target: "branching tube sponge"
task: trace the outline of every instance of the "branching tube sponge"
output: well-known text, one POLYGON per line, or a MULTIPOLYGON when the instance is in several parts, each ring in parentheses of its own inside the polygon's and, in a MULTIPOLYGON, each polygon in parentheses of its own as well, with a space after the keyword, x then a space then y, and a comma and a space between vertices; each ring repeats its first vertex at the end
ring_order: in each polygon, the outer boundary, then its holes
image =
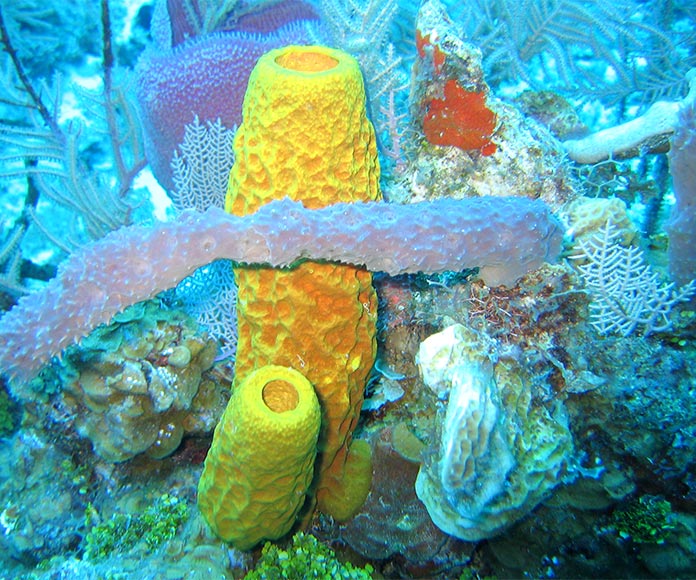
POLYGON ((237 385, 217 427, 198 487, 198 504, 202 514, 217 536, 240 549, 249 549, 264 539, 278 539, 290 531, 303 504, 312 480, 317 442, 321 419, 319 403, 311 383, 297 370, 279 366, 265 366, 248 375, 245 380, 237 385))
MULTIPOLYGON (((266 267, 240 267, 235 270, 238 293, 238 342, 235 372, 236 380, 241 380, 257 367, 273 363, 298 369, 313 383, 322 406, 323 422, 320 438, 316 492, 319 509, 340 521, 350 518, 362 504, 369 491, 371 479, 370 448, 365 442, 352 440, 352 432, 358 420, 366 381, 375 357, 377 299, 372 284, 372 274, 362 266, 306 261, 281 269, 266 267)), ((366 116, 365 95, 361 72, 355 59, 343 52, 320 46, 290 46, 265 53, 251 73, 243 108, 243 120, 234 140, 235 163, 231 171, 225 210, 241 216, 256 212, 260 207, 286 196, 307 208, 316 209, 342 202, 366 202, 380 199, 379 171, 374 130, 366 116)))

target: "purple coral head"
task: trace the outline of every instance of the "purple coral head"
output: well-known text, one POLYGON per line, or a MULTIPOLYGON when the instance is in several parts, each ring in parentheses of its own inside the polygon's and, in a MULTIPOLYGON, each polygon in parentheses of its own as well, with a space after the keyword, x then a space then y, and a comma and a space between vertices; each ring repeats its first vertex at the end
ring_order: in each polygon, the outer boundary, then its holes
POLYGON ((240 124, 243 99, 249 75, 258 58, 268 50, 289 44, 308 44, 317 41, 312 27, 318 24, 318 15, 310 5, 300 0, 283 0, 262 4, 256 9, 247 7, 241 14, 238 7, 223 20, 216 31, 197 35, 197 24, 191 22, 183 11, 181 0, 160 0, 153 18, 153 36, 156 43, 142 55, 136 68, 138 98, 145 140, 146 154, 154 175, 165 189, 173 189, 171 162, 175 150, 183 140, 185 127, 197 116, 201 122, 219 120, 230 130, 240 124))

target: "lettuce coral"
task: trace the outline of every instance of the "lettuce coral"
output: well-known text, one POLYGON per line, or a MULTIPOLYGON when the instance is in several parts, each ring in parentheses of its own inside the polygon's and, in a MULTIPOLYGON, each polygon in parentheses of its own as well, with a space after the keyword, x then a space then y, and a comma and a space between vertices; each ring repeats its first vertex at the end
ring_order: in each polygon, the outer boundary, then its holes
POLYGON ((136 305, 117 315, 110 325, 100 327, 81 343, 67 350, 64 359, 54 367, 62 386, 62 407, 72 414, 77 432, 90 440, 95 452, 104 460, 116 462, 125 461, 141 453, 157 458, 165 457, 175 451, 185 433, 209 431, 214 427, 207 404, 214 391, 212 384, 202 376, 212 365, 217 351, 217 343, 206 334, 200 332, 196 322, 177 309, 163 309, 157 300, 136 305))
POLYGON ((416 491, 436 525, 445 532, 467 541, 477 541, 495 536, 533 510, 560 482, 567 469, 573 450, 572 438, 562 408, 553 413, 532 399, 530 380, 523 366, 512 359, 499 359, 495 342, 484 334, 457 324, 423 341, 417 356, 425 383, 442 394, 449 390, 449 399, 437 445, 427 453, 416 480, 416 491))

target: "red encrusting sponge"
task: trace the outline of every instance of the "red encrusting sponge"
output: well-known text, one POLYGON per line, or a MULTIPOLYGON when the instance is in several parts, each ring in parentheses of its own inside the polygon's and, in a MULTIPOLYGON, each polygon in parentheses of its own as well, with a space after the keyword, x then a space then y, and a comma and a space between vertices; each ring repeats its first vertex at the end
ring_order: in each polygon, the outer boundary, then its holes
POLYGON ((490 155, 496 152, 496 145, 491 142, 491 137, 496 127, 497 119, 495 113, 486 107, 486 98, 484 92, 468 91, 460 86, 456 80, 450 79, 445 82, 444 89, 444 99, 434 99, 429 102, 423 122, 423 130, 426 138, 432 145, 455 146, 465 150, 480 150, 483 155, 490 155))

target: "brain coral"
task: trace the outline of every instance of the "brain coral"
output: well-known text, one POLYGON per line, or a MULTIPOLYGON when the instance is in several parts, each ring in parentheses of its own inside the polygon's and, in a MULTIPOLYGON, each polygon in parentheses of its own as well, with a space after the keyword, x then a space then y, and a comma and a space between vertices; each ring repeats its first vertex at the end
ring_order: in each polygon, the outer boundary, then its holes
POLYGON ((145 140, 146 154, 154 174, 164 188, 173 189, 171 162, 174 151, 183 139, 185 126, 193 121, 197 115, 201 122, 219 120, 228 128, 236 127, 241 121, 242 103, 249 75, 258 58, 270 49, 293 43, 308 43, 310 39, 308 25, 318 19, 310 5, 296 0, 285 0, 264 8, 252 9, 236 19, 234 13, 230 14, 227 21, 209 34, 201 34, 181 16, 182 9, 177 2, 159 2, 153 18, 153 35, 156 41, 141 57, 136 68, 138 97, 145 140))

